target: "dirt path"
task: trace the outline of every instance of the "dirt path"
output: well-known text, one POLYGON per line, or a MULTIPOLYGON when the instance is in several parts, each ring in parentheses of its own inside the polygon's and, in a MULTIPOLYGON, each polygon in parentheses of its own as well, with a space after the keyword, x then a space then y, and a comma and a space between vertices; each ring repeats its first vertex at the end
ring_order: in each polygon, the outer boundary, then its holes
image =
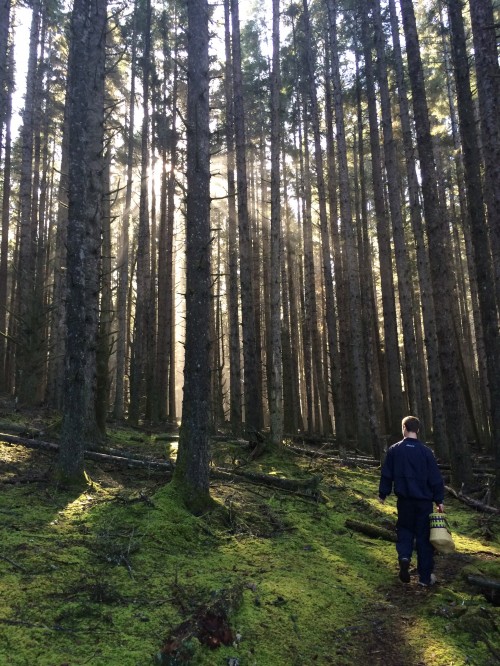
POLYGON ((436 558, 435 572, 438 580, 437 584, 429 588, 424 588, 418 585, 416 567, 410 567, 411 582, 405 585, 399 581, 395 571, 394 582, 388 586, 380 589, 381 601, 368 606, 362 630, 357 631, 357 640, 363 643, 359 647, 360 663, 365 663, 371 666, 435 666, 435 662, 427 660, 423 657, 424 650, 409 644, 408 638, 409 630, 421 619, 423 607, 432 602, 432 597, 459 575, 462 568, 474 558, 457 553, 451 556, 436 558))

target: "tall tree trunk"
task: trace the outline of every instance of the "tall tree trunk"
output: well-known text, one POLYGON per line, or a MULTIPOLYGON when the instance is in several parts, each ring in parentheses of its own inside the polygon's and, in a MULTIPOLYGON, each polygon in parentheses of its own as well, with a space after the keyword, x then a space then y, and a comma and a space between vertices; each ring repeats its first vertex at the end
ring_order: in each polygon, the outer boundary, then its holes
POLYGON ((153 324, 152 317, 151 286, 151 242, 149 196, 150 151, 149 140, 150 120, 149 105, 151 66, 150 60, 151 50, 150 36, 151 22, 151 0, 145 0, 144 9, 144 42, 142 62, 143 94, 143 114, 141 138, 141 172, 137 261, 137 288, 132 355, 131 359, 129 421, 134 425, 138 424, 140 416, 145 413, 146 399, 150 389, 150 379, 149 371, 151 359, 150 336, 153 324))
POLYGON ((58 478, 67 482, 81 482, 84 477, 84 448, 97 438, 95 411, 96 352, 97 337, 99 280, 98 273, 100 252, 102 189, 106 15, 106 0, 75 0, 71 21, 67 95, 69 135, 69 180, 67 257, 68 297, 66 303, 67 336, 66 343, 65 399, 58 464, 56 474, 58 478))
POLYGON ((420 50, 413 4, 412 0, 400 0, 406 41, 409 72, 413 96, 413 104, 417 142, 422 178, 422 190, 424 206, 424 213, 427 225, 431 274, 434 299, 441 375, 443 383, 444 410, 448 427, 453 427, 453 450, 450 450, 453 481, 459 486, 470 486, 472 479, 472 468, 462 406, 462 398, 458 375, 457 347, 450 305, 450 296, 453 292, 453 283, 451 278, 447 249, 449 244, 446 220, 439 202, 436 170, 420 50))
MULTIPOLYGON (((213 272, 217 276, 213 282, 213 289, 211 315, 211 322, 212 356, 211 362, 212 370, 212 386, 211 390, 212 400, 211 413, 213 426, 211 432, 217 432, 218 428, 224 425, 225 420, 224 405, 224 380, 223 376, 224 370, 224 332, 221 301, 221 281, 222 270, 221 233, 217 238, 217 252, 216 261, 213 272)), ((221 224, 221 213, 218 211, 217 227, 220 228, 221 224)))
POLYGON ((210 156, 209 131, 209 59, 208 55, 209 39, 208 29, 209 13, 207 0, 188 0, 188 88, 187 111, 187 196, 186 219, 186 329, 183 410, 177 462, 174 479, 181 488, 185 502, 190 510, 197 513, 206 509, 209 501, 209 446, 211 369, 206 360, 210 358, 211 344, 209 329, 211 300, 210 239, 210 156))
POLYGON ((8 47, 11 10, 11 0, 0 0, 0 158, 4 145, 3 140, 6 135, 6 127, 9 114, 8 109, 11 92, 11 85, 8 79, 12 79, 12 72, 9 72, 9 45, 8 47))
POLYGON ((302 126, 302 119, 299 119, 298 126, 300 173, 300 189, 302 237, 302 259, 303 263, 302 276, 300 280, 301 290, 302 345, 305 380, 307 432, 313 433, 318 426, 314 416, 314 409, 315 405, 313 397, 314 381, 312 335, 312 325, 310 295, 314 284, 314 265, 312 251, 312 242, 308 238, 311 234, 310 205, 309 165, 308 138, 306 125, 302 126))
MULTIPOLYGON (((382 438, 379 425, 384 415, 387 423, 388 419, 384 412, 385 404, 382 384, 387 382, 386 366, 381 351, 380 333, 378 324, 379 316, 376 300, 376 292, 374 284, 373 259, 368 227, 368 207, 366 182, 364 136, 364 121, 362 109, 361 88, 358 53, 356 53, 356 95, 357 117, 357 145, 355 144, 353 152, 354 162, 354 197, 359 254, 360 276, 361 283, 364 287, 361 294, 363 334, 364 338, 364 353, 366 369, 367 395, 370 427, 371 431, 371 446, 366 445, 364 449, 381 460, 385 456, 386 440, 382 438)), ((384 386, 386 396, 388 391, 384 386)))
MULTIPOLYGON (((305 293, 306 315, 309 319, 312 345, 312 359, 315 375, 321 416, 319 433, 330 434, 331 429, 328 405, 328 392, 323 380, 317 297, 316 288, 317 277, 315 268, 312 226, 312 212, 310 167, 309 160, 307 111, 304 111, 305 194, 306 212, 304 219, 304 261, 306 282, 305 293)), ((335 314, 331 270, 329 264, 329 246, 326 201, 318 107, 314 76, 314 66, 312 52, 312 42, 309 13, 307 0, 303 0, 304 59, 304 98, 309 101, 314 145, 314 155, 322 237, 326 244, 324 251, 328 257, 327 261, 323 255, 323 268, 328 272, 329 286, 327 297, 330 310, 327 321, 330 332, 335 325, 335 314)), ((309 105, 304 100, 304 109, 309 105)), ((335 341, 330 339, 333 348, 335 341)))
MULTIPOLYGON (((415 160, 412 130, 399 34, 399 23, 394 0, 389 0, 389 5, 395 69, 403 144, 407 171, 411 226, 415 242, 417 257, 417 264, 427 360, 427 372, 432 409, 432 425, 434 444, 438 455, 443 456, 448 454, 448 444, 443 400, 435 317, 428 252, 421 211, 421 199, 415 160)), ((420 434, 424 437, 426 428, 430 432, 431 424, 430 420, 424 423, 420 434)), ((420 381, 426 381, 423 375, 420 381)))
POLYGON ((386 59, 386 46, 381 15, 380 0, 375 0, 373 8, 374 12, 375 44, 377 55, 377 67, 382 115, 382 126, 384 142, 384 159, 387 176, 388 195, 393 234, 401 317, 402 322, 405 368, 409 410, 411 414, 422 414, 423 394, 418 369, 416 340, 413 325, 414 316, 409 257, 404 232, 401 197, 401 181, 399 173, 399 163, 392 123, 392 115, 386 59))
POLYGON ((12 107, 13 77, 13 49, 11 49, 8 71, 6 75, 6 105, 4 119, 5 126, 4 143, 4 158, 1 219, 0 273, 0 391, 5 392, 11 382, 6 374, 7 330, 8 290, 8 255, 11 195, 11 154, 12 150, 11 131, 12 107))
MULTIPOLYGON (((157 362, 159 414, 160 420, 165 420, 168 416, 173 419, 175 414, 169 414, 169 393, 170 377, 176 372, 171 356, 174 310, 173 304, 174 286, 174 277, 173 246, 175 215, 175 197, 176 183, 175 174, 177 166, 178 139, 177 135, 178 73, 178 47, 175 27, 172 34, 175 41, 174 51, 170 59, 168 52, 170 47, 167 38, 167 28, 164 27, 163 43, 164 57, 164 68, 163 97, 167 98, 167 82, 169 75, 169 67, 173 66, 172 97, 170 112, 171 121, 165 141, 161 147, 162 161, 162 174, 161 185, 159 239, 158 294, 157 362), (167 135, 171 140, 167 143, 167 135), (167 172, 167 162, 170 166, 167 172)), ((173 24, 177 26, 177 15, 173 24)))
POLYGON ((399 352, 392 255, 388 213, 386 208, 384 186, 382 172, 382 158, 381 154, 372 58, 372 38, 368 31, 368 7, 364 6, 366 11, 362 11, 362 39, 364 47, 365 70, 368 108, 373 191, 379 253, 380 274, 384 336, 384 357, 387 370, 388 388, 387 396, 389 421, 388 425, 390 434, 396 438, 400 433, 402 415, 405 411, 402 390, 400 356, 399 352))
POLYGON ((256 311, 254 299, 253 266, 250 225, 248 207, 245 118, 243 100, 239 14, 238 0, 231 0, 232 36, 232 50, 235 136, 237 180, 238 219, 239 235, 240 269, 244 371, 244 395, 246 431, 250 438, 254 437, 256 432, 260 430, 263 422, 262 411, 261 388, 258 371, 260 360, 257 350, 256 325, 256 311))
POLYGON ((266 296, 264 288, 265 260, 266 252, 268 256, 269 243, 268 224, 263 224, 264 213, 258 208, 263 201, 262 197, 263 187, 257 187, 257 182, 262 186, 262 152, 256 148, 252 150, 249 145, 247 151, 249 170, 248 190, 249 196, 249 217, 251 242, 252 270, 253 300, 255 312, 255 332, 257 368, 257 388, 258 386, 261 425, 264 425, 265 418, 268 414, 267 403, 264 398, 265 350, 263 349, 265 326, 265 308, 266 296))
MULTIPOLYGON (((335 422, 340 421, 340 433, 344 430, 342 420, 341 397, 338 392, 340 388, 337 378, 339 373, 337 361, 337 332, 336 309, 331 262, 331 255, 327 209, 327 202, 322 153, 319 112, 314 72, 315 64, 313 59, 311 29, 307 0, 303 0, 305 39, 305 70, 309 88, 308 92, 311 108, 311 119, 313 127, 314 153, 319 208, 323 277, 325 290, 326 308, 325 316, 327 326, 328 346, 331 383, 330 383, 333 401, 335 422)), ((323 403, 325 433, 330 433, 330 423, 327 404, 323 403)))
POLYGON ((125 413, 125 379, 127 364, 128 339, 127 330, 128 318, 127 314, 128 308, 127 300, 129 285, 129 235, 130 213, 132 197, 134 151, 135 90, 136 72, 136 38, 137 4, 134 8, 131 55, 130 93, 129 102, 128 124, 126 130, 126 176, 125 193, 117 257, 117 265, 118 281, 116 299, 117 323, 116 350, 116 368, 115 395, 113 411, 114 419, 123 420, 125 413))
POLYGON ((16 391, 19 401, 26 404, 34 404, 40 396, 39 391, 40 369, 37 365, 37 350, 39 343, 40 319, 40 304, 36 302, 36 244, 37 228, 32 209, 33 199, 33 166, 37 79, 37 68, 42 8, 40 0, 35 0, 33 7, 30 35, 25 101, 21 134, 21 173, 19 190, 20 204, 20 242, 18 268, 18 296, 19 316, 18 343, 16 349, 16 391))
MULTIPOLYGON (((479 150, 470 82, 469 63, 466 44, 464 23, 459 0, 448 0, 448 8, 452 38, 452 51, 455 71, 460 129, 466 178, 467 198, 471 227, 471 234, 474 251, 474 258, 487 365, 488 381, 490 397, 491 423, 493 450, 500 451, 500 336, 497 307, 494 291, 491 287, 494 279, 483 201, 479 155, 479 150)), ((500 498, 500 477, 497 472, 496 496, 500 498)))
MULTIPOLYGON (((469 5, 472 27, 480 121, 485 167, 484 173, 485 187, 484 193, 488 215, 488 225, 493 255, 493 266, 495 270, 495 278, 497 307, 500 311, 500 69, 498 57, 498 50, 492 0, 476 0, 469 5)), ((500 459, 500 447, 498 447, 499 455, 500 459)))
POLYGON ((351 352, 355 392, 357 436, 360 444, 367 445, 371 440, 371 434, 367 416, 368 412, 368 405, 365 362, 363 356, 364 347, 361 314, 361 292, 357 245, 350 198, 349 178, 342 93, 336 23, 336 0, 326 0, 331 41, 332 74, 333 92, 336 124, 339 167, 339 198, 342 229, 345 239, 345 264, 349 293, 349 309, 351 321, 351 352))
POLYGON ((296 251, 296 238, 291 229, 291 217, 289 204, 287 196, 287 185, 286 170, 283 169, 283 178, 285 233, 284 238, 286 250, 286 266, 287 280, 282 281, 284 292, 283 302, 284 316, 284 321, 289 323, 290 352, 291 356, 289 373, 291 381, 290 386, 284 380, 285 418, 285 432, 296 433, 299 429, 304 430, 300 397, 299 358, 300 353, 299 330, 299 307, 296 283, 296 270, 297 266, 296 251), (290 390, 288 406, 286 398, 290 390), (288 310, 288 317, 285 316, 288 310))
POLYGON ((455 173, 451 174, 451 168, 441 150, 441 161, 444 165, 443 172, 449 174, 443 187, 449 191, 444 195, 449 197, 452 211, 456 218, 452 223, 456 262, 460 300, 461 322, 461 331, 459 339, 464 378, 463 387, 469 397, 470 417, 473 426, 475 438, 479 445, 484 448, 488 429, 489 397, 486 378, 487 374, 482 325, 480 315, 476 275, 474 266, 469 211, 467 201, 463 159, 460 139, 451 59, 449 30, 445 27, 441 1, 438 5, 439 10, 450 118, 454 149, 453 161, 455 166, 455 173), (462 231, 467 265, 464 263, 460 230, 462 231), (457 181, 457 194, 453 189, 453 183, 457 181), (458 194, 459 206, 454 205, 458 194), (472 320, 469 314, 472 309, 472 320))
POLYGON ((272 29, 273 50, 272 57, 271 86, 271 248, 270 265, 271 287, 270 297, 271 307, 271 346, 270 417, 270 424, 271 442, 276 445, 281 444, 283 436, 283 394, 282 336, 281 323, 281 276, 282 258, 281 254, 282 240, 281 224, 280 167, 281 134, 280 97, 281 82, 280 65, 280 31, 279 27, 280 15, 280 5, 279 0, 273 0, 272 29))
POLYGON ((96 419, 98 428, 104 437, 106 433, 106 423, 109 407, 110 377, 109 366, 112 344, 112 288, 111 281, 112 277, 111 258, 112 249, 111 244, 111 219, 110 168, 111 154, 108 148, 104 161, 102 212, 101 218, 102 222, 102 248, 100 264, 100 299, 99 322, 96 356, 97 382, 96 395, 96 419))
POLYGON ((54 261, 54 284, 52 294, 53 311, 51 325, 47 396, 47 401, 50 406, 56 409, 63 410, 64 396, 66 316, 67 284, 66 263, 68 223, 68 191, 69 147, 68 104, 65 105, 61 151, 61 160, 59 186, 57 195, 58 203, 55 236, 54 261))
MULTIPOLYGON (((343 362, 343 358, 339 348, 347 346, 349 321, 345 306, 346 301, 343 275, 342 258, 338 228, 337 176, 336 169, 333 130, 333 116, 331 82, 331 76, 328 53, 325 53, 325 108, 328 181, 327 190, 330 221, 329 237, 332 243, 331 254, 333 261, 333 272, 335 281, 334 304, 336 308, 336 317, 339 331, 333 328, 328 334, 331 339, 329 346, 329 352, 331 356, 331 378, 334 409, 335 435, 339 446, 345 446, 347 437, 346 412, 345 375, 349 373, 343 362)), ((328 266, 330 271, 331 260, 328 256, 328 266)))
POLYGON ((230 421, 232 432, 236 435, 241 432, 242 418, 241 373, 239 317, 238 296, 238 251, 236 205, 235 168, 234 139, 234 111, 232 91, 232 56, 230 30, 230 13, 229 0, 224 0, 225 34, 225 54, 226 58, 224 77, 226 120, 227 166, 228 196, 228 218, 227 222, 228 234, 228 286, 227 290, 229 322, 230 406, 230 421))

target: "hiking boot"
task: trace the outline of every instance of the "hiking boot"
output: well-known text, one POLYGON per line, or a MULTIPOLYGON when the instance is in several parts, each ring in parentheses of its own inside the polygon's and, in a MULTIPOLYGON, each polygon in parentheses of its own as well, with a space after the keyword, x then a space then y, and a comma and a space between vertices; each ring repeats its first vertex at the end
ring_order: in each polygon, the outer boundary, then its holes
POLYGON ((424 582, 420 580, 418 581, 418 585, 424 587, 429 587, 435 584, 436 584, 437 580, 435 575, 433 574, 431 574, 429 582, 424 582))
POLYGON ((410 560, 405 558, 399 559, 399 578, 401 582, 406 583, 410 583, 410 575, 409 570, 410 560))

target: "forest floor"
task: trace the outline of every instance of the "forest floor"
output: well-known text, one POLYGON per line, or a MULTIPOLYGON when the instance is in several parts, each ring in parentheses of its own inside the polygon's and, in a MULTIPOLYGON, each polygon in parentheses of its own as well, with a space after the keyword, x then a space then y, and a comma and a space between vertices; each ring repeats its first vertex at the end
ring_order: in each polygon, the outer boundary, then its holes
MULTIPOLYGON (((342 465, 336 459, 300 455, 289 447, 252 462, 246 460, 240 442, 213 442, 213 465, 249 470, 281 478, 305 479, 321 474, 320 496, 289 492, 236 477, 211 482, 211 493, 222 509, 196 518, 180 507, 165 472, 87 461, 91 484, 81 493, 54 486, 49 477, 55 454, 3 441, 0 435, 0 666, 135 666, 192 664, 196 666, 352 666, 369 662, 371 666, 487 666, 500 663, 500 608, 467 581, 467 575, 481 576, 500 582, 500 516, 477 512, 452 498, 444 498, 457 549, 455 553, 436 556, 437 585, 427 589, 419 587, 414 570, 409 585, 399 583, 394 543, 365 536, 345 526, 349 518, 395 531, 395 501, 390 497, 384 506, 377 502, 378 469, 342 465)), ((175 445, 156 434, 109 427, 109 446, 165 460, 175 460, 175 445)), ((56 441, 55 432, 46 420, 16 416, 29 430, 45 428, 44 440, 56 441)), ((1 421, 14 420, 11 414, 0 413, 1 421)))

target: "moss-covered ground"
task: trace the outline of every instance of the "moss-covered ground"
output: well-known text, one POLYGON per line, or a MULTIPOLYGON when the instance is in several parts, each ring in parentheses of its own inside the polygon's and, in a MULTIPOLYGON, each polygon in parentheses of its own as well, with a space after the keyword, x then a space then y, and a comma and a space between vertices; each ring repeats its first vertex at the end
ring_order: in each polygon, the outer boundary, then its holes
MULTIPOLYGON (((246 465, 247 469, 295 479, 321 473, 322 501, 247 482, 214 481, 210 491, 222 509, 197 518, 183 510, 165 476, 156 472, 87 463, 92 483, 83 493, 54 487, 45 475, 54 463, 54 455, 0 442, 0 664, 16 666, 147 666, 155 663, 206 666, 357 665, 430 666, 491 665, 500 663, 500 610, 465 580, 467 572, 500 580, 499 519, 472 510, 447 497, 446 504, 457 547, 455 554, 437 557, 436 572, 440 583, 431 589, 419 588, 414 573, 408 586, 398 582, 394 544, 355 533, 345 527, 347 517, 394 529, 396 504, 391 498, 384 506, 377 502, 378 470, 342 467, 331 461, 312 461, 287 449, 246 465), (228 598, 230 645, 207 646, 192 629, 203 610, 228 598)), ((173 455, 171 445, 152 436, 110 431, 110 445, 157 457, 173 455)), ((228 466, 244 459, 239 444, 223 442, 213 444, 213 464, 228 466)))

